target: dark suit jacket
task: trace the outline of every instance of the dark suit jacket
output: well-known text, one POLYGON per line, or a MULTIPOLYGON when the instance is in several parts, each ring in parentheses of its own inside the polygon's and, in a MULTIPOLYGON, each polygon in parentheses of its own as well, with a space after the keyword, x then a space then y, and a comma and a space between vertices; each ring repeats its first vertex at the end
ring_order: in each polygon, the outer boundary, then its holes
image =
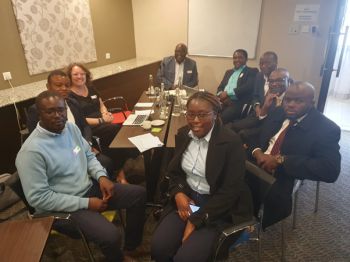
MULTIPOLYGON (((254 85, 256 74, 258 73, 258 69, 256 68, 251 68, 246 66, 243 70, 238 79, 236 88, 234 91, 239 103, 244 104, 250 104, 252 99, 254 89, 254 85)), ((224 91, 225 87, 234 71, 234 69, 231 69, 226 71, 224 76, 218 88, 217 89, 217 93, 221 91, 224 91)))
MULTIPOLYGON (((306 179, 330 183, 335 182, 339 175, 340 169, 341 157, 339 151, 340 128, 333 122, 313 108, 301 122, 289 129, 281 146, 281 154, 285 156, 285 160, 283 164, 277 168, 276 173, 277 180, 273 186, 265 204, 264 223, 265 227, 279 221, 284 218, 290 215, 292 208, 292 200, 291 196, 295 179, 306 179)), ((251 149, 259 147, 264 151, 268 148, 270 138, 274 136, 279 131, 286 117, 282 106, 271 112, 262 126, 259 140, 251 149)))
POLYGON ((258 103, 262 105, 264 101, 265 95, 264 89, 265 83, 264 73, 260 72, 256 75, 256 77, 254 85, 253 97, 252 102, 252 106, 253 106, 257 103, 258 103))
MULTIPOLYGON (((189 219, 197 228, 214 223, 219 219, 231 214, 233 223, 239 223, 248 220, 252 218, 252 202, 249 189, 244 181, 245 171, 245 154, 239 138, 235 133, 221 126, 216 125, 213 130, 209 145, 206 163, 206 178, 210 186, 210 197, 206 203, 196 212, 191 215, 189 219)), ((168 167, 168 175, 170 178, 170 184, 169 186, 171 198, 174 198, 176 193, 182 192, 188 195, 190 188, 186 181, 186 175, 181 166, 182 156, 191 140, 188 135, 189 129, 187 126, 180 129, 175 139, 176 145, 174 156, 168 167)))
MULTIPOLYGON (((176 61, 174 57, 175 56, 171 56, 163 59, 158 70, 157 75, 157 83, 159 84, 164 83, 166 89, 171 89, 174 83, 175 77, 175 65, 176 61)), ((187 57, 186 57, 184 61, 183 78, 182 83, 183 81, 183 85, 185 85, 189 87, 194 87, 199 84, 198 83, 198 74, 197 70, 196 63, 195 61, 187 57)))
MULTIPOLYGON (((87 123, 80 109, 79 105, 75 100, 68 98, 67 97, 66 101, 73 115, 75 120, 75 124, 77 125, 81 132, 83 137, 88 141, 91 141, 92 137, 92 132, 90 127, 87 123)), ((36 128, 36 126, 39 121, 39 116, 36 105, 34 104, 28 108, 27 123, 27 127, 30 133, 36 128)))

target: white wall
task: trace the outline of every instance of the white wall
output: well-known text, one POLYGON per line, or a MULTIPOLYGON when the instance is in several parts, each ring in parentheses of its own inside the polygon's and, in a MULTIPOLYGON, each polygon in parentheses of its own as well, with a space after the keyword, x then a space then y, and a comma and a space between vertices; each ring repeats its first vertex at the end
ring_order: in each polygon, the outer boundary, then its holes
MULTIPOLYGON (((309 81, 318 89, 321 82, 319 75, 320 67, 323 61, 323 54, 326 44, 328 32, 330 26, 334 19, 335 9, 337 1, 321 0, 265 0, 263 1, 257 50, 257 58, 248 61, 248 65, 257 67, 258 63, 258 57, 264 52, 269 50, 274 51, 279 55, 279 66, 287 68, 294 79, 309 81), (321 4, 319 19, 317 24, 319 28, 319 33, 315 35, 309 34, 288 35, 288 28, 293 22, 294 11, 296 4, 321 4)), ((172 55, 176 44, 180 42, 187 43, 188 7, 188 0, 132 0, 136 48, 136 52, 137 56, 146 57, 157 57, 162 58, 163 56, 172 55)), ((232 66, 232 59, 225 58, 203 57, 193 57, 197 62, 199 74, 199 84, 201 88, 214 92, 222 78, 225 71, 232 66)), ((241 26, 245 26, 243 20, 241 26)))

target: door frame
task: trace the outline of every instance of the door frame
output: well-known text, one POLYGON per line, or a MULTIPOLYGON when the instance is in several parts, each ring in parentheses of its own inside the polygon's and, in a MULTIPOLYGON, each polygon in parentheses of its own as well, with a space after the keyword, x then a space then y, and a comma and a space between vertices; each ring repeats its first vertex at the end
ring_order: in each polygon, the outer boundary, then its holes
POLYGON ((336 54, 337 50, 339 37, 341 33, 341 29, 343 20, 345 13, 345 11, 347 0, 338 0, 337 5, 335 20, 333 24, 330 29, 328 42, 327 45, 327 49, 325 59, 320 72, 322 79, 320 90, 319 98, 318 99, 317 108, 320 112, 324 111, 327 98, 328 94, 329 86, 334 69, 333 68, 336 54))

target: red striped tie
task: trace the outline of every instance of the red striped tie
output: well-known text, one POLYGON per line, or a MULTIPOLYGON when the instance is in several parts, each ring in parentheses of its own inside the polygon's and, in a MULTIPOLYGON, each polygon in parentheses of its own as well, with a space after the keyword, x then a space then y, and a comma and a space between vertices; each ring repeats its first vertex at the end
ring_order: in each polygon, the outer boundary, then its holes
POLYGON ((276 155, 280 153, 281 146, 283 142, 288 129, 292 126, 293 126, 295 122, 291 120, 290 119, 288 126, 280 133, 275 142, 271 150, 270 155, 276 155))

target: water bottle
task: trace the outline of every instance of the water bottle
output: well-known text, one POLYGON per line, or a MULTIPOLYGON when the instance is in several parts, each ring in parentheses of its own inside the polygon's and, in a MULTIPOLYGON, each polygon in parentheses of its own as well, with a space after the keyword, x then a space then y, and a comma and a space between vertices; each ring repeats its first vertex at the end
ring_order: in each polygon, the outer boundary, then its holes
POLYGON ((172 116, 180 116, 181 110, 181 99, 179 86, 177 86, 175 90, 174 106, 173 109, 172 116))
POLYGON ((154 92, 153 77, 151 73, 149 76, 149 83, 148 90, 148 94, 152 96, 154 95, 155 91, 154 92))
POLYGON ((160 98, 159 102, 160 110, 160 119, 164 119, 163 120, 167 119, 167 99, 165 94, 165 90, 164 83, 161 83, 160 92, 160 98))

